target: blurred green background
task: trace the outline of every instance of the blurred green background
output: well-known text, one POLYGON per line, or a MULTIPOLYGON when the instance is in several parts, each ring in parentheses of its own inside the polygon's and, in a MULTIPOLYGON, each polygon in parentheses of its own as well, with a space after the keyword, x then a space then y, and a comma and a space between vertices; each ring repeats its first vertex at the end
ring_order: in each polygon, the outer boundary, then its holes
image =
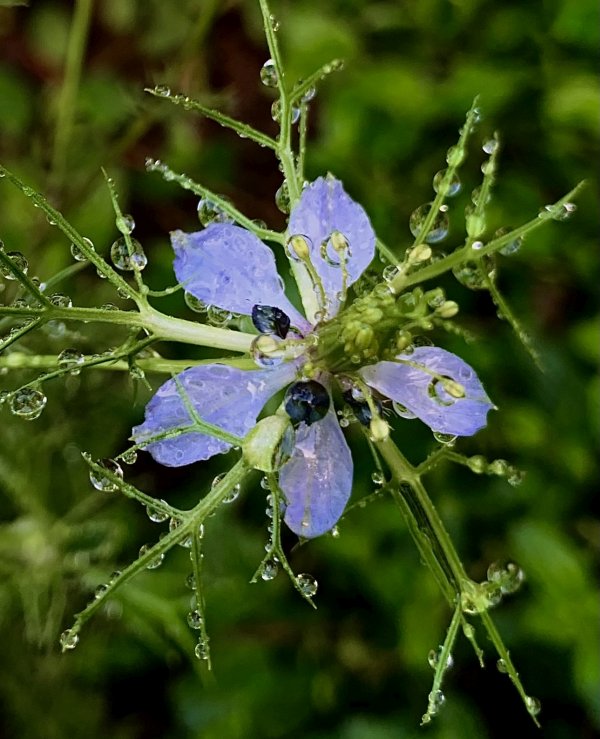
MULTIPOLYGON (((498 129, 504 146, 489 230, 522 223, 584 178, 589 181, 572 219, 538 230, 515 256, 500 261, 498 283, 541 351, 546 373, 537 372, 486 294, 470 292, 451 280, 443 282, 477 343, 447 336, 433 337, 474 365, 499 409, 484 432, 459 444, 458 451, 508 458, 527 472, 520 487, 444 465, 431 476, 429 488, 471 575, 481 579, 492 560, 516 559, 528 574, 526 586, 493 613, 529 692, 541 699, 544 738, 598 737, 600 688, 597 578, 600 525, 593 511, 598 479, 598 185, 598 3, 594 0, 542 0, 496 3, 489 0, 282 0, 273 3, 290 78, 303 77, 334 56, 346 59, 345 69, 321 86, 312 108, 308 170, 311 179, 330 169, 366 208, 380 237, 400 254, 409 243, 408 218, 414 208, 431 199, 431 181, 477 93, 485 116, 465 169, 448 248, 461 242, 461 212, 480 176, 481 140, 498 129)), ((61 656, 57 637, 100 582, 159 533, 135 503, 93 492, 79 450, 107 457, 121 451, 150 394, 116 373, 96 372, 48 386, 48 406, 38 422, 25 422, 2 410, 0 457, 0 736, 11 738, 228 739, 243 737, 435 738, 538 736, 507 677, 496 672, 492 653, 484 672, 463 643, 443 684, 448 701, 432 726, 418 729, 433 676, 426 655, 442 638, 450 616, 391 502, 386 499, 348 516, 337 540, 326 536, 292 554, 292 565, 319 580, 318 612, 305 606, 282 575, 271 583, 248 584, 266 542, 264 500, 257 484, 209 523, 206 538, 206 583, 214 675, 208 679, 193 656, 193 634, 185 625, 187 552, 172 553, 160 570, 140 576, 86 628, 76 651, 61 656)), ((145 156, 158 157, 233 200, 247 214, 280 228, 284 223, 272 200, 281 178, 269 153, 189 113, 143 94, 144 85, 167 84, 272 133, 271 94, 259 84, 258 71, 267 57, 257 6, 252 0, 101 0, 32 0, 29 7, 0 7, 0 160, 47 196, 103 252, 117 235, 100 165, 114 177, 150 259, 148 281, 157 289, 173 283, 168 230, 197 227, 195 198, 143 170, 145 156), (74 13, 83 43, 80 81, 72 79, 73 118, 63 83, 66 54, 74 13)), ((0 181, 0 235, 9 250, 22 250, 42 281, 72 262, 67 242, 17 190, 0 181)), ((226 459, 169 471, 144 459, 126 473, 137 486, 184 507, 202 495, 226 459)), ((69 326, 27 340, 26 350, 54 355, 70 345, 91 353, 117 343, 114 333, 94 327, 69 326)), ((78 305, 123 302, 87 268, 63 287, 78 305)), ((427 429, 397 423, 397 443, 416 462, 434 446, 427 429)), ((357 494, 370 490, 371 460, 356 443, 357 494)), ((163 303, 164 310, 192 318, 179 293, 163 303)), ((4 375, 1 387, 14 388, 28 377, 4 375)), ((187 347, 166 346, 166 356, 191 356, 187 347)))

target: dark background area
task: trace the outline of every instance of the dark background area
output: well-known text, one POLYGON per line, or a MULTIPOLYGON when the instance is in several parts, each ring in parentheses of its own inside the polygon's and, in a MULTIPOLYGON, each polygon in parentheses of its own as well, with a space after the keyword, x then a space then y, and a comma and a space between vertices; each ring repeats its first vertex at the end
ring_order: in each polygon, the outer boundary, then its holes
MULTIPOLYGON (((527 472, 520 487, 445 464, 428 477, 429 490, 472 577, 482 579, 490 561, 515 559, 528 575, 525 587, 493 613, 528 691, 541 700, 544 738, 598 737, 600 684, 597 581, 600 526, 597 519, 598 355, 598 5, 590 0, 559 2, 292 0, 273 3, 290 80, 300 78, 333 57, 345 58, 345 68, 322 84, 312 106, 307 166, 310 179, 331 170, 368 212, 379 236, 399 255, 410 243, 408 215, 432 196, 431 184, 476 94, 485 117, 472 144, 446 250, 461 243, 461 213, 480 177, 481 143, 496 129, 503 141, 500 168, 488 229, 523 223, 585 178, 588 182, 572 219, 537 230, 515 256, 498 259, 498 284, 541 353, 545 373, 538 372, 486 293, 470 292, 450 279, 441 281, 477 342, 439 334, 434 340, 472 363, 499 409, 483 432, 456 445, 459 452, 506 458, 527 472)), ((267 537, 263 493, 257 484, 209 523, 206 536, 206 585, 214 674, 207 676, 193 655, 194 635, 186 626, 188 554, 182 549, 123 589, 104 614, 86 626, 76 651, 61 656, 57 637, 110 572, 128 562, 159 530, 134 503, 92 491, 79 450, 104 458, 122 452, 150 394, 119 373, 95 372, 47 385, 48 407, 32 424, 1 410, 0 494, 0 736, 53 739, 110 736, 114 739, 280 737, 361 739, 486 737, 540 736, 486 644, 487 667, 483 672, 463 639, 444 684, 447 701, 433 725, 418 729, 433 676, 426 654, 442 640, 450 615, 390 500, 382 500, 347 516, 339 538, 323 537, 291 555, 296 572, 311 572, 319 581, 318 610, 309 609, 282 575, 272 582, 249 585, 267 537)), ((242 211, 279 229, 285 223, 272 198, 282 178, 270 153, 185 110, 147 96, 142 88, 163 83, 273 134, 270 92, 259 83, 259 70, 267 56, 256 2, 102 0, 94 4, 68 136, 64 141, 64 60, 73 16, 87 3, 34 0, 29 7, 0 7, 0 161, 46 195, 104 253, 117 234, 100 166, 114 178, 150 261, 146 278, 156 290, 174 283, 168 230, 197 228, 196 198, 144 170, 145 156, 159 158, 233 200, 242 211)), ((0 180, 0 235, 8 250, 22 250, 42 281, 72 262, 67 242, 19 192, 0 180)), ((143 459, 126 474, 139 488, 182 506, 198 500, 227 459, 170 471, 143 459)), ((70 345, 90 354, 117 343, 110 330, 75 326, 27 339, 27 352, 55 355, 70 345)), ((88 268, 61 287, 81 306, 123 301, 88 268)), ((435 445, 426 428, 397 423, 396 440, 411 460, 421 460, 435 445)), ((370 492, 372 461, 353 434, 357 496, 370 492)), ((160 303, 164 311, 193 319, 179 293, 160 303)), ((191 347, 164 345, 165 357, 200 356, 191 347)), ((1 388, 14 388, 30 377, 0 372, 1 388)), ((0 282, 0 299, 13 289, 0 282)))

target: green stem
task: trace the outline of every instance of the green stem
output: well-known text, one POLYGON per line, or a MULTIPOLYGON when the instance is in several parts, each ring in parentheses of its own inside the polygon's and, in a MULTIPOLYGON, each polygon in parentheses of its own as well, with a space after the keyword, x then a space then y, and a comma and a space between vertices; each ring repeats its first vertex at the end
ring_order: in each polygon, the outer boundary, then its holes
MULTIPOLYGON (((464 262, 478 260, 487 255, 495 253, 505 246, 524 236, 540 227, 548 221, 553 219, 552 211, 542 211, 533 219, 521 226, 489 242, 483 247, 475 251, 471 247, 466 245, 456 250, 442 259, 418 270, 410 274, 399 273, 392 282, 391 286, 394 292, 398 293, 415 284, 419 284, 428 280, 436 278, 464 262)), ((577 186, 553 205, 554 210, 574 199, 580 191, 585 183, 581 181, 577 186)))
POLYGON ((76 99, 81 76, 82 62, 88 35, 93 5, 93 0, 77 0, 67 48, 65 75, 58 102, 58 112, 52 162, 52 169, 54 181, 59 184, 63 182, 66 169, 67 150, 72 133, 76 99))
POLYGON ((397 479, 408 482, 415 493, 416 499, 423 511, 439 545, 447 561, 457 585, 457 592, 461 588, 461 583, 468 579, 461 561, 438 513, 423 485, 420 476, 412 465, 405 458, 389 436, 385 441, 377 442, 377 448, 397 479))

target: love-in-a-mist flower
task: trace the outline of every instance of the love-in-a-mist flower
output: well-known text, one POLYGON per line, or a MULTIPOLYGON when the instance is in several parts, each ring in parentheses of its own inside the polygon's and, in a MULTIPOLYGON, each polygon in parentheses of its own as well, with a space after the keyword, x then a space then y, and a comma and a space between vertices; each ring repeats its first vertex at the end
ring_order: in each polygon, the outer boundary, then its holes
POLYGON ((229 223, 215 223, 191 235, 178 231, 172 234, 175 274, 191 295, 209 305, 251 317, 260 334, 255 344, 259 369, 245 370, 219 363, 191 367, 161 386, 146 407, 144 423, 133 429, 133 438, 165 466, 183 466, 229 450, 232 444, 196 430, 152 441, 159 434, 193 425, 189 404, 202 420, 241 438, 251 432, 266 402, 287 386, 282 408, 295 430, 292 446, 278 470, 279 485, 285 496, 285 523, 301 537, 315 537, 331 529, 342 515, 352 489, 353 461, 332 401, 333 382, 338 382, 360 421, 385 433, 387 423, 380 417, 381 395, 401 405, 406 416, 418 417, 436 432, 458 436, 470 436, 485 425, 487 412, 492 406, 473 369, 454 354, 432 346, 418 346, 405 353, 389 355, 390 361, 377 361, 377 354, 397 328, 396 297, 386 290, 361 298, 341 311, 349 289, 370 263, 375 253, 375 235, 364 209, 348 196, 339 181, 328 175, 307 186, 289 216, 287 254, 313 283, 320 309, 308 320, 287 298, 271 250, 249 231, 229 223))

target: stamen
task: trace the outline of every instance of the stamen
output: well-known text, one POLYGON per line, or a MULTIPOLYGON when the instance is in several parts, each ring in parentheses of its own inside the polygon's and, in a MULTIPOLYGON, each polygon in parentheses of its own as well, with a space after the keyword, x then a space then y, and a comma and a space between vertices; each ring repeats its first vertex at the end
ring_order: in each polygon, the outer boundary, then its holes
POLYGON ((289 237, 286 243, 286 251, 290 259, 294 261, 303 263, 307 270, 315 291, 317 294, 320 307, 316 317, 318 321, 325 319, 328 313, 328 305, 329 303, 324 286, 311 260, 310 256, 311 248, 309 239, 305 236, 298 234, 289 237))

